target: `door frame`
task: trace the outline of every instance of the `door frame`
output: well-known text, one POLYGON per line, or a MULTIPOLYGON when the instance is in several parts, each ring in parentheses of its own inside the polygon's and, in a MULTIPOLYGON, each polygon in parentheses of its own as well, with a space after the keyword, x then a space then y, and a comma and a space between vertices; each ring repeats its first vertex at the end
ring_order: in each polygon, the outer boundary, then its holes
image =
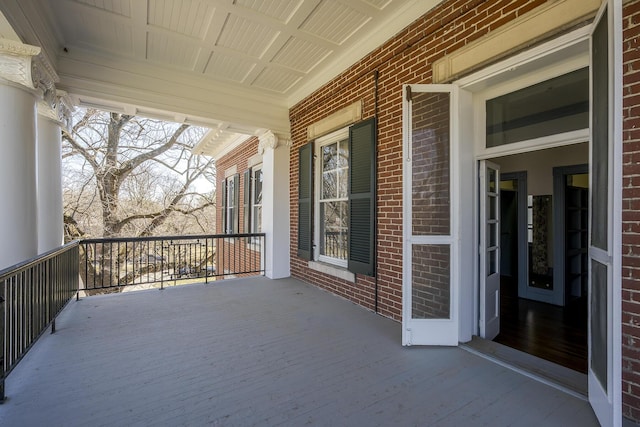
POLYGON ((527 171, 519 171, 517 172, 509 172, 501 174, 501 180, 513 180, 517 181, 517 213, 518 217, 517 226, 517 239, 518 257, 517 261, 518 269, 517 283, 518 287, 518 296, 523 295, 526 290, 528 279, 528 252, 527 229, 527 198, 527 171))
MULTIPOLYGON (((609 60, 612 85, 609 90, 611 114, 611 133, 610 146, 611 162, 610 173, 612 193, 611 198, 611 248, 612 252, 610 302, 611 343, 608 349, 612 360, 611 413, 604 421, 606 425, 620 425, 622 418, 622 371, 621 367, 622 351, 622 334, 621 330, 622 314, 622 280, 621 276, 622 260, 621 252, 622 248, 622 97, 623 77, 622 68, 622 0, 602 0, 609 11, 608 34, 610 38, 611 55, 609 60)), ((575 62, 563 64, 563 58, 557 54, 565 48, 570 48, 587 42, 587 63, 579 66, 590 65, 590 42, 592 24, 571 32, 560 36, 548 42, 489 66, 453 82, 461 88, 474 93, 474 128, 473 134, 474 146, 473 154, 474 164, 479 160, 581 142, 590 139, 590 130, 574 132, 557 138, 543 138, 537 141, 527 141, 493 149, 483 148, 485 143, 484 130, 485 116, 483 105, 486 99, 475 95, 496 83, 503 86, 497 90, 505 93, 514 89, 505 90, 504 80, 509 80, 507 75, 517 71, 521 65, 531 69, 531 62, 541 60, 541 70, 545 65, 545 56, 555 55, 555 73, 561 68, 565 69, 560 74, 572 71, 567 67, 576 67, 575 62), (503 81, 501 75, 505 76, 503 81)), ((475 334, 479 334, 479 265, 478 246, 476 245, 474 260, 474 315, 471 326, 475 334)), ((479 202, 479 180, 476 174, 474 178, 473 238, 475 242, 479 242, 478 218, 479 202)), ((492 97, 501 94, 493 92, 492 97)))
POLYGON ((554 197, 553 212, 554 234, 553 242, 554 246, 554 271, 553 278, 555 291, 555 284, 562 280, 562 290, 561 295, 554 295, 554 304, 564 306, 567 304, 566 298, 567 292, 565 277, 566 267, 566 208, 566 176, 577 174, 589 174, 590 164, 580 164, 582 165, 560 166, 553 168, 553 193, 554 197), (561 247, 563 250, 556 250, 561 247))

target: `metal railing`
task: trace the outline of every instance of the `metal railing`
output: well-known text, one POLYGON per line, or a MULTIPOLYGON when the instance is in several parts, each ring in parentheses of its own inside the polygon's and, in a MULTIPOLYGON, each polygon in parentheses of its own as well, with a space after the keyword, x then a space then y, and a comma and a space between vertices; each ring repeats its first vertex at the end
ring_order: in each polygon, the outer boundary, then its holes
POLYGON ((245 234, 128 238, 90 239, 73 242, 32 259, 0 271, 0 404, 5 399, 5 379, 50 324, 52 334, 55 330, 55 318, 74 295, 101 293, 138 285, 155 285, 161 288, 166 284, 177 284, 231 277, 264 274, 265 256, 265 233, 245 234))
POLYGON ((68 302, 78 292, 79 276, 79 250, 78 242, 72 242, 62 247, 6 269, 0 272, 0 358, 0 402, 5 399, 4 387, 5 379, 49 325, 53 326, 51 333, 55 332, 55 318, 68 302))
POLYGON ((88 294, 113 291, 127 287, 137 286, 141 288, 158 287, 162 289, 166 285, 192 282, 196 279, 206 282, 220 278, 264 274, 265 256, 264 248, 265 240, 265 233, 247 233, 241 234, 198 235, 190 236, 87 239, 80 242, 80 248, 82 285, 81 290, 88 294))

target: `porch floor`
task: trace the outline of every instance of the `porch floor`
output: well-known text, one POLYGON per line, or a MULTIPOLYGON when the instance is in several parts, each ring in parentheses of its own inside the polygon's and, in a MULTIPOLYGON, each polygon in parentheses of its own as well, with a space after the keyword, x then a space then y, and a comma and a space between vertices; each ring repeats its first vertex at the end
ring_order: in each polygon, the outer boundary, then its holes
POLYGON ((89 297, 70 303, 58 318, 56 335, 45 334, 6 380, 7 401, 0 407, 0 426, 201 425, 244 426, 256 425, 407 426, 513 425, 536 426, 598 425, 589 403, 459 348, 401 347, 401 325, 295 279, 270 280, 262 277, 123 294, 89 297))

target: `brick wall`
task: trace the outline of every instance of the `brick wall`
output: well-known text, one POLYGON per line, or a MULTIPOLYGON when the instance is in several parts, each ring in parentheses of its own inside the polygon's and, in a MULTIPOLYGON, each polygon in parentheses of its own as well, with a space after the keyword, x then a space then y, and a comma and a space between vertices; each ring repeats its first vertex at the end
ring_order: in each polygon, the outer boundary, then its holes
POLYGON ((623 199, 622 214, 623 218, 622 261, 622 310, 623 360, 622 364, 623 374, 623 414, 632 420, 640 421, 640 1, 634 1, 625 5, 623 12, 623 138, 623 199))
POLYGON ((374 305, 375 279, 358 275, 354 284, 309 269, 306 261, 296 257, 297 239, 298 150, 306 141, 306 127, 357 100, 363 100, 363 118, 375 115, 374 71, 379 70, 378 119, 377 209, 377 277, 379 290, 378 305, 379 313, 397 320, 401 319, 402 277, 402 84, 430 83, 432 79, 431 64, 443 56, 481 37, 540 5, 546 0, 513 1, 485 0, 446 1, 422 17, 290 110, 292 136, 290 181, 291 185, 291 271, 293 276, 317 285, 371 309, 374 305))
MULTIPOLYGON (((249 169, 249 159, 257 153, 258 138, 254 136, 216 161, 217 177, 217 183, 216 202, 219 207, 223 207, 222 190, 225 184, 226 171, 235 166, 239 177, 239 185, 238 210, 239 222, 238 233, 249 233, 250 230, 244 230, 244 218, 245 214, 243 206, 245 182, 244 172, 249 169)), ((245 238, 237 241, 229 239, 220 239, 217 251, 217 269, 218 274, 248 269, 252 271, 260 269, 261 256, 245 238)), ((222 209, 216 209, 216 233, 224 234, 224 225, 222 219, 222 209)))
MULTIPOLYGON (((237 172, 240 176, 239 187, 239 233, 249 232, 251 230, 244 230, 244 213, 242 208, 242 204, 244 199, 244 178, 243 174, 249 167, 248 162, 250 158, 257 154, 257 150, 259 141, 257 137, 253 137, 234 149, 232 151, 216 160, 216 168, 217 172, 216 183, 216 206, 223 207, 222 190, 225 184, 225 179, 226 171, 235 166, 237 172)), ((222 222, 222 209, 216 209, 216 233, 220 234, 224 232, 224 225, 222 222)))

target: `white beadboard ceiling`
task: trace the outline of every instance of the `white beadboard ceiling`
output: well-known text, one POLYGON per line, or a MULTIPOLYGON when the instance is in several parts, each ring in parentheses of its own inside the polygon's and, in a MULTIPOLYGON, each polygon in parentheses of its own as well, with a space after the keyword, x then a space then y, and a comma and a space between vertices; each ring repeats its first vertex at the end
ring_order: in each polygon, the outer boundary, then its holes
POLYGON ((194 117, 215 129, 249 129, 254 135, 268 129, 285 136, 288 132, 288 109, 437 4, 439 0, 54 0, 1 0, 0 9, 25 43, 40 45, 58 72, 61 88, 66 90, 80 103, 133 110, 138 113, 166 111, 169 116, 194 117))

